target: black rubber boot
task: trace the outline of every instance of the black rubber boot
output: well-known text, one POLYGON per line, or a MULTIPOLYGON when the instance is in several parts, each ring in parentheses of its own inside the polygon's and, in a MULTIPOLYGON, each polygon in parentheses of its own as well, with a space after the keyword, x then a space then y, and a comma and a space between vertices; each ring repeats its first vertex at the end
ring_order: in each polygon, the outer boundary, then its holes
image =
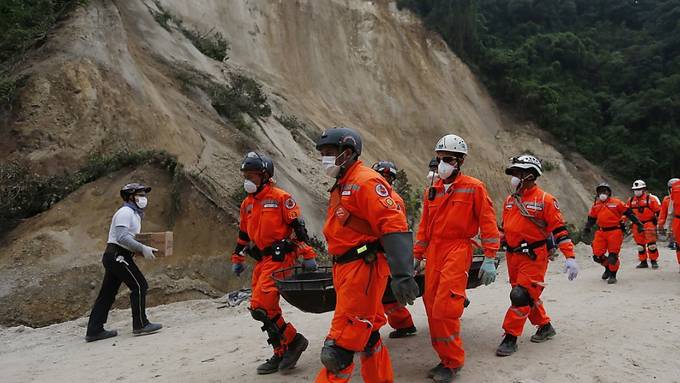
POLYGON ((442 363, 439 363, 438 365, 428 371, 427 376, 427 378, 432 378, 437 374, 439 370, 440 370, 445 367, 444 366, 442 363))
POLYGON ((308 340, 301 334, 297 333, 292 341, 289 345, 280 362, 278 368, 283 374, 285 370, 290 370, 294 368, 301 355, 307 348, 309 344, 308 340))
POLYGON ((105 339, 117 336, 117 331, 115 330, 102 330, 102 331, 94 335, 87 335, 85 338, 86 342, 91 342, 105 339))
POLYGON ((415 326, 411 326, 406 328, 397 329, 389 333, 389 338, 402 338, 411 336, 415 334, 417 330, 415 326))
POLYGON ((435 372, 432 378, 434 382, 441 383, 448 383, 452 382, 457 373, 461 369, 452 369, 443 366, 435 372))
POLYGON ((257 367, 257 374, 264 375, 274 373, 279 370, 279 366, 283 358, 282 356, 273 355, 272 357, 268 359, 257 367))
POLYGON ((608 279, 610 275, 610 272, 606 267, 605 270, 602 275, 601 278, 602 280, 606 280, 608 279))
POLYGON ((517 337, 509 334, 505 334, 505 336, 501 343, 498 347, 496 351, 496 355, 502 357, 509 356, 516 352, 518 348, 517 345, 517 337))
POLYGON ((648 264, 646 260, 645 261, 641 261, 639 265, 636 266, 637 269, 648 268, 648 264))
POLYGON ((133 330, 133 335, 137 336, 153 334, 163 328, 161 324, 152 323, 148 323, 147 325, 142 328, 133 330))
POLYGON ((547 341, 552 338, 556 335, 556 330, 552 327, 551 323, 548 323, 539 327, 536 333, 530 339, 531 342, 536 343, 541 343, 547 341))
POLYGON ((607 281, 608 284, 615 284, 617 283, 616 272, 611 272, 609 277, 607 281))
POLYGON ((658 262, 655 260, 651 260, 651 268, 654 269, 658 269, 659 267, 658 262))

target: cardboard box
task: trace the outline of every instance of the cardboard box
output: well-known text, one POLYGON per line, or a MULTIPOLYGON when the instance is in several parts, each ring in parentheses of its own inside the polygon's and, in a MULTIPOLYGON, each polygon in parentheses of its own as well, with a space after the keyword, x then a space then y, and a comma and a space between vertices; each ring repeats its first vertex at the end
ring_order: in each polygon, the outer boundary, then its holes
POLYGON ((154 254, 160 257, 171 256, 173 252, 173 232, 169 231, 165 232, 158 232, 140 233, 135 236, 135 240, 145 245, 156 248, 159 250, 154 254))

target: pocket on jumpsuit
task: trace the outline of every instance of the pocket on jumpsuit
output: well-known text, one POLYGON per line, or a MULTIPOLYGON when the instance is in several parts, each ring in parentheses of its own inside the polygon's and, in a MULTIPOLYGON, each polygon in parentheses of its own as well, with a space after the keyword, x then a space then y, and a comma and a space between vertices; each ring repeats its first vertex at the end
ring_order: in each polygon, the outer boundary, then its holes
POLYGON ((349 350, 358 352, 364 350, 365 347, 370 337, 373 326, 369 320, 347 316, 343 327, 340 331, 340 335, 336 342, 339 346, 349 350))

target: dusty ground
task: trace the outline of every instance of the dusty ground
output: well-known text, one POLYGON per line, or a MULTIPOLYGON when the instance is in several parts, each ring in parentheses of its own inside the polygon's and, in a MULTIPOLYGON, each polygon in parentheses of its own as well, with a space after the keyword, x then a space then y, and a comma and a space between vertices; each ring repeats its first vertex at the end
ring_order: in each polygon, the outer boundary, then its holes
MULTIPOLYGON (((578 258, 582 271, 577 280, 571 283, 560 273, 563 261, 554 262, 550 268, 544 300, 559 335, 545 344, 534 344, 527 341, 533 330, 528 324, 517 354, 503 359, 493 356, 502 334, 500 326, 508 301, 509 286, 504 265, 500 270, 498 283, 468 292, 472 302, 463 317, 463 336, 467 353, 467 363, 457 382, 594 382, 603 383, 626 382, 679 382, 680 374, 677 358, 680 353, 680 324, 677 319, 680 308, 680 276, 674 255, 666 248, 662 249, 661 270, 634 270, 636 262, 631 246, 626 245, 619 283, 611 287, 600 280, 601 269, 589 260, 587 247, 579 246, 578 258)), ((211 300, 196 300, 156 307, 149 310, 150 319, 164 323, 165 328, 161 333, 146 337, 131 337, 129 310, 114 310, 108 327, 119 329, 118 338, 87 344, 83 339, 86 318, 38 329, 17 327, 0 329, 0 367, 5 382, 203 382, 289 382, 312 381, 319 367, 318 354, 329 323, 330 314, 317 315, 305 314, 285 303, 284 312, 310 340, 310 348, 302 357, 295 372, 286 379, 277 374, 262 377, 254 374, 254 369, 270 352, 265 346, 264 337, 250 317, 244 305, 230 309, 217 309, 219 302, 211 300)), ((396 382, 426 382, 425 371, 438 362, 429 344, 425 314, 420 299, 412 309, 419 332, 415 337, 399 340, 386 339, 395 366, 396 382)))

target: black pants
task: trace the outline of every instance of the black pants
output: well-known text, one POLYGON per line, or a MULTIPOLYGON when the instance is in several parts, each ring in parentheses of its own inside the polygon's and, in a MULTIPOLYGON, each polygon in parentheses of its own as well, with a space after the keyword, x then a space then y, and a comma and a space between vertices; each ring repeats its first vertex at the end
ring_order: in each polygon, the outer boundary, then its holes
POLYGON ((105 270, 102 286, 91 313, 88 324, 87 335, 95 335, 103 330, 111 307, 114 302, 121 283, 125 283, 130 290, 130 299, 133 322, 133 329, 143 328, 149 323, 145 311, 145 301, 148 285, 146 280, 141 272, 134 262, 132 253, 122 247, 112 244, 108 244, 102 260, 105 270))

